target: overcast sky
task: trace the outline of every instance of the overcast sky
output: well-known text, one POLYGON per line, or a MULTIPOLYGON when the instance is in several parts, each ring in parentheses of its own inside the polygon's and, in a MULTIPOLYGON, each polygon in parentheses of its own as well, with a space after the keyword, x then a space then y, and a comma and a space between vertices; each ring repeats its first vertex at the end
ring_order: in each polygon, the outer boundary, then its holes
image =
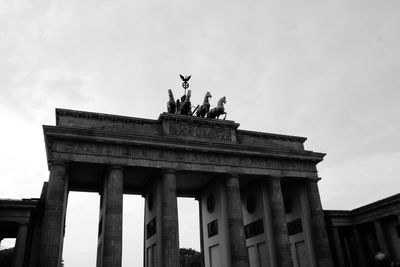
MULTIPOLYGON (((397 193, 400 187, 400 106, 400 4, 399 0, 271 1, 220 1, 216 0, 126 1, 79 0, 75 1, 41 0, 33 1, 0 0, 0 118, 2 126, 0 133, 0 198, 24 198, 39 197, 43 182, 48 179, 42 125, 55 125, 55 107, 156 119, 166 108, 168 87, 179 97, 183 93, 179 74, 191 75, 192 104, 200 104, 206 91, 212 91, 212 106, 222 95, 227 97, 227 118, 240 123, 240 129, 304 136, 308 138, 305 149, 327 153, 325 160, 318 165, 322 203, 325 209, 351 209, 397 193)), ((95 266, 99 196, 95 194, 71 193, 68 210, 64 256, 66 267, 95 266)), ((143 202, 140 196, 124 196, 124 266, 142 266, 143 202)), ((179 201, 180 215, 181 246, 199 248, 195 200, 179 201)))

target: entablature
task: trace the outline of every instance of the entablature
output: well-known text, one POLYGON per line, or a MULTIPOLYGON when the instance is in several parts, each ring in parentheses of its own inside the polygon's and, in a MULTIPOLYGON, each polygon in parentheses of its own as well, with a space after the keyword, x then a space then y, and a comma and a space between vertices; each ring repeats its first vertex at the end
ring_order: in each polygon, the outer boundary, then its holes
POLYGON ((324 159, 325 154, 304 150, 302 145, 306 138, 237 130, 239 125, 233 121, 201 118, 165 113, 161 114, 158 120, 150 120, 103 114, 57 109, 57 126, 43 126, 48 161, 64 161, 107 164, 118 164, 132 166, 159 168, 173 168, 187 170, 219 172, 235 172, 243 174, 267 175, 268 171, 281 176, 317 177, 316 164, 324 159))
POLYGON ((161 137, 165 138, 170 137, 176 138, 182 141, 208 141, 214 143, 218 143, 237 144, 256 148, 260 147, 267 148, 277 148, 295 150, 300 151, 305 150, 303 144, 307 138, 302 137, 259 132, 243 130, 238 130, 239 124, 233 121, 204 118, 199 117, 165 113, 160 114, 159 118, 155 120, 89 112, 63 109, 56 109, 56 126, 85 129, 130 135, 142 135, 150 137, 161 137))

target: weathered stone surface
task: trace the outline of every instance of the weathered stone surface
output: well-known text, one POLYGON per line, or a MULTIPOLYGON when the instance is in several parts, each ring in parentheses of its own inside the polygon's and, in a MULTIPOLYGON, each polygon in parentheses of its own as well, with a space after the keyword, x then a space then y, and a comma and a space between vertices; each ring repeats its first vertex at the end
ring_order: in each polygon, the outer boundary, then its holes
POLYGON ((244 227, 242 211, 241 206, 241 200, 239 183, 239 179, 238 175, 229 175, 226 179, 225 186, 226 190, 227 204, 227 211, 229 238, 231 257, 231 261, 232 267, 249 267, 249 262, 245 239, 244 227))
MULTIPOLYGON (((212 165, 220 168, 214 171, 221 172, 230 172, 234 171, 244 174, 258 173, 266 175, 264 169, 284 171, 289 174, 290 171, 301 172, 306 172, 305 177, 316 175, 316 163, 312 161, 306 161, 300 157, 292 159, 286 158, 282 155, 278 157, 272 153, 251 153, 246 151, 234 150, 233 148, 224 150, 211 147, 199 146, 191 147, 188 145, 184 147, 180 145, 176 147, 156 146, 154 143, 150 144, 134 144, 136 145, 99 142, 88 140, 84 142, 79 140, 55 140, 51 145, 51 149, 48 153, 50 158, 91 163, 120 164, 136 166, 150 167, 175 168, 185 167, 189 169, 203 171, 208 169, 207 165, 212 165), (178 166, 178 164, 191 164, 187 166, 178 166)), ((300 176, 297 174, 291 174, 295 176, 300 176)))
POLYGON ((328 237, 326 229, 325 220, 322 208, 319 192, 317 184, 317 180, 312 181, 308 181, 306 185, 307 187, 308 196, 310 208, 310 217, 312 229, 312 234, 316 255, 317 261, 317 265, 323 267, 332 267, 334 266, 330 248, 329 243, 328 237))
POLYGON ((271 211, 272 221, 274 236, 277 266, 286 267, 293 267, 293 262, 290 248, 289 237, 286 222, 284 205, 282 191, 281 187, 281 183, 279 179, 272 179, 267 181, 268 191, 270 199, 271 207, 271 211))
POLYGON ((27 248, 28 242, 28 224, 19 224, 18 227, 18 231, 15 245, 14 260, 13 267, 25 267, 24 263, 27 261, 27 257, 25 257, 28 247, 27 248))
MULTIPOLYGON (((120 266, 121 236, 119 229, 122 206, 115 201, 107 207, 109 195, 121 196, 124 188, 146 192, 151 182, 158 181, 160 196, 159 213, 153 218, 157 224, 150 238, 152 243, 144 241, 147 250, 151 244, 151 249, 145 253, 155 264, 174 267, 179 265, 179 246, 176 196, 185 191, 188 196, 196 195, 215 178, 224 177, 228 173, 236 173, 219 184, 226 207, 224 214, 225 221, 221 242, 221 249, 224 253, 223 261, 234 267, 249 267, 249 261, 244 231, 239 184, 274 177, 280 177, 285 180, 317 178, 316 164, 323 159, 324 154, 305 150, 303 144, 306 139, 301 137, 272 134, 238 130, 239 125, 233 121, 218 120, 164 113, 156 120, 150 120, 103 114, 66 110, 57 110, 57 126, 44 126, 47 154, 49 161, 69 161, 74 175, 70 182, 75 190, 99 190, 99 179, 104 171, 104 166, 119 165, 126 169, 126 179, 116 179, 117 187, 105 188, 105 205, 103 217, 103 240, 100 244, 101 266, 120 266), (159 177, 160 171, 168 169, 159 177), (151 259, 156 255, 157 260, 151 259)), ((280 180, 273 179, 268 186, 268 193, 272 219, 268 230, 276 246, 273 250, 276 255, 275 265, 288 267, 293 265, 288 239, 280 180)), ((215 261, 218 262, 218 254, 215 249, 215 261)))
POLYGON ((57 126, 62 127, 71 127, 85 129, 102 132, 118 133, 126 135, 136 135, 156 137, 165 136, 170 136, 174 138, 190 140, 199 140, 216 142, 231 143, 253 147, 271 148, 280 149, 288 149, 292 151, 304 151, 303 143, 307 140, 303 137, 257 132, 253 131, 239 130, 239 124, 229 120, 212 120, 203 118, 164 113, 161 114, 158 120, 154 120, 106 114, 80 111, 61 109, 56 109, 56 116, 57 126))
POLYGON ((203 172, 211 170, 216 173, 235 173, 265 176, 296 177, 317 177, 316 164, 323 159, 325 154, 304 150, 303 144, 306 139, 301 137, 262 133, 250 131, 238 130, 239 124, 232 121, 218 120, 164 113, 160 115, 159 120, 151 120, 95 113, 57 109, 57 126, 44 126, 48 160, 52 161, 63 160, 63 161, 118 165, 152 168, 161 168, 203 172))
POLYGON ((60 266, 63 246, 64 228, 68 194, 68 177, 66 165, 62 163, 56 162, 49 165, 50 173, 49 181, 47 191, 42 227, 42 234, 41 247, 39 261, 39 266, 44 267, 51 267, 60 266))
POLYGON ((179 266, 179 240, 178 219, 177 200, 176 185, 176 181, 175 172, 171 170, 165 170, 162 174, 161 180, 162 188, 162 212, 161 210, 162 218, 162 260, 163 258, 162 266, 169 267, 175 267, 179 266))
POLYGON ((101 267, 120 267, 122 264, 122 224, 123 214, 122 216, 123 208, 123 169, 114 165, 113 167, 109 168, 108 175, 105 179, 103 193, 102 195, 104 208, 103 218, 104 222, 103 226, 103 240, 102 244, 103 248, 101 258, 101 267))

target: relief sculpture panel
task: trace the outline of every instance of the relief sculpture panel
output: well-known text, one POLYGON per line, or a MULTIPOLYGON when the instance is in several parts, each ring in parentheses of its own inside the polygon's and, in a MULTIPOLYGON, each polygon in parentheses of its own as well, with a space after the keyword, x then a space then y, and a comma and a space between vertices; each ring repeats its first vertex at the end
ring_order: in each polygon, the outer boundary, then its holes
POLYGON ((232 141, 231 134, 231 129, 227 128, 219 127, 212 127, 192 125, 176 123, 170 123, 169 126, 169 134, 172 135, 186 137, 190 137, 208 139, 228 141, 232 141))
POLYGON ((52 148, 52 152, 101 156, 139 159, 168 162, 194 163, 199 164, 240 167, 266 169, 296 170, 297 171, 316 171, 316 166, 314 162, 299 161, 287 159, 276 159, 268 157, 252 156, 222 153, 210 153, 199 151, 171 150, 160 149, 153 147, 149 148, 130 145, 96 143, 76 142, 61 140, 53 143, 52 148))

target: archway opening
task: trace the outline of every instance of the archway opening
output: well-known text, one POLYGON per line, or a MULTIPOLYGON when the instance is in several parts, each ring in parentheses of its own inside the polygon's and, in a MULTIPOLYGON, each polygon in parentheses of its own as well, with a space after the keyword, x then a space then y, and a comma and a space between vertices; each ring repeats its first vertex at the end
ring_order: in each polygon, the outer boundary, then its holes
POLYGON ((0 249, 1 250, 9 249, 14 247, 15 246, 16 238, 3 238, 5 239, 1 240, 0 249))
POLYGON ((137 195, 132 195, 124 194, 123 199, 123 239, 122 262, 122 266, 143 266, 143 253, 144 219, 144 197, 137 195))
POLYGON ((69 192, 66 219, 65 233, 63 253, 63 258, 64 266, 72 267, 87 266, 96 266, 97 247, 98 235, 98 230, 99 208, 100 198, 98 193, 78 192, 69 192))
POLYGON ((198 253, 201 253, 200 238, 200 232, 199 209, 199 202, 193 198, 187 198, 179 197, 178 200, 178 207, 179 229, 179 236, 180 254, 181 263, 185 258, 187 266, 198 266, 196 265, 190 265, 196 262, 203 257, 198 253))
POLYGON ((14 250, 16 239, 17 238, 5 238, 1 240, 0 247, 0 266, 12 266, 13 261, 14 257, 14 250))

